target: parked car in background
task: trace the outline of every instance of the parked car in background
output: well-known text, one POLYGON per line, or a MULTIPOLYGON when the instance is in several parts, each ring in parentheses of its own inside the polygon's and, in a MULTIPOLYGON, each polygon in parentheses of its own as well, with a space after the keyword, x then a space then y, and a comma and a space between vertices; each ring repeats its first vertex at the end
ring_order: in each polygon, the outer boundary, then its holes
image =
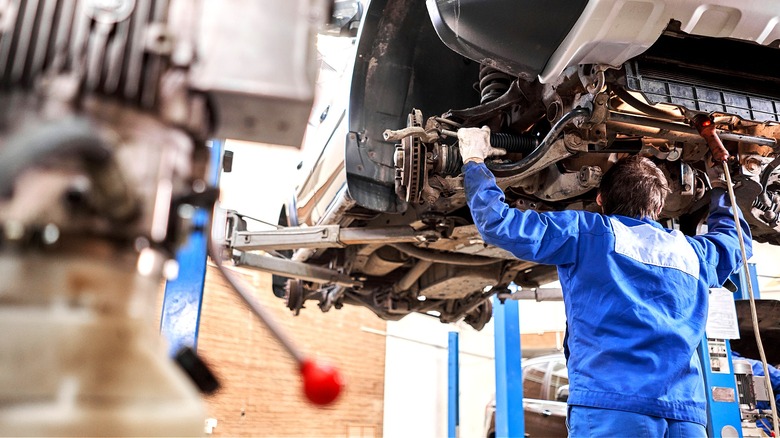
MULTIPOLYGON (((566 427, 567 403, 569 386, 568 381, 568 374, 563 352, 538 357, 524 361, 522 365, 523 397, 523 408, 526 437, 537 437, 564 438, 569 435, 566 427)), ((495 438, 495 397, 486 406, 484 437, 489 438, 495 438)))
POLYGON ((661 216, 666 225, 693 235, 707 213, 710 186, 704 165, 709 150, 693 121, 714 125, 735 160, 730 164, 738 201, 757 241, 780 245, 780 51, 779 0, 740 2, 716 0, 537 0, 520 2, 513 0, 376 0, 360 2, 339 1, 341 37, 348 56, 335 61, 323 54, 318 97, 303 147, 309 154, 301 169, 301 184, 281 219, 282 225, 335 225, 360 232, 372 230, 371 238, 329 249, 298 249, 292 260, 336 270, 360 283, 355 286, 276 278, 276 294, 285 296, 288 307, 297 313, 307 301, 315 301, 323 312, 347 304, 366 306, 383 319, 396 320, 412 312, 427 313, 447 323, 463 319, 478 330, 491 318, 490 296, 513 283, 534 288, 556 279, 555 267, 528 263, 483 242, 467 209, 456 134, 458 127, 491 127, 493 145, 509 149, 509 155, 486 160, 510 206, 538 211, 565 210, 597 210, 595 199, 602 175, 621 155, 640 154, 651 157, 666 174, 671 191, 661 216))

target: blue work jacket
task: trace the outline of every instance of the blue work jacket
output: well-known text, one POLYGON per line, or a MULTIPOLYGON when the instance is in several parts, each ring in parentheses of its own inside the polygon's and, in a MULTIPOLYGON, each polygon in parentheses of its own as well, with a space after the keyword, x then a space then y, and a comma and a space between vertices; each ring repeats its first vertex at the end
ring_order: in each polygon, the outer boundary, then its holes
MULTIPOLYGON (((706 425, 706 400, 700 362, 695 352, 705 333, 709 288, 720 286, 741 263, 741 255, 733 216, 723 189, 713 189, 707 234, 688 238, 678 231, 667 230, 653 220, 581 211, 538 212, 513 209, 505 203, 504 193, 496 185, 493 175, 484 164, 469 162, 464 165, 464 181, 468 204, 477 228, 486 242, 509 251, 519 259, 557 266, 564 299, 568 330, 569 404, 626 411, 706 425)), ((747 224, 741 220, 749 258, 751 254, 751 235, 747 224)))

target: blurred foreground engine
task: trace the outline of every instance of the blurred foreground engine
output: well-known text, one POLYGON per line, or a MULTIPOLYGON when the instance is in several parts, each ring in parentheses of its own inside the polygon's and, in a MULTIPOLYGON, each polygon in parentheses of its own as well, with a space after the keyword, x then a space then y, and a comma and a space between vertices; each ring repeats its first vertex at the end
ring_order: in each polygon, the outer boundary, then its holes
POLYGON ((322 0, 248 2, 236 0, 0 0, 0 276, 0 433, 14 435, 202 435, 204 413, 198 392, 168 357, 154 330, 155 299, 165 276, 175 275, 174 251, 192 229, 192 207, 213 203, 215 194, 204 181, 208 159, 206 140, 216 136, 299 146, 313 98, 313 36, 326 11, 322 0))

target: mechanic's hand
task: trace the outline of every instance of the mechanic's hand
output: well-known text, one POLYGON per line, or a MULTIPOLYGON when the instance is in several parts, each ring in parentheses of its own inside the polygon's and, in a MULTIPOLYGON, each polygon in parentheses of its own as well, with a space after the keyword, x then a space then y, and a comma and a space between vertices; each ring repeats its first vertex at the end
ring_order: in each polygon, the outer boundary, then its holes
POLYGON ((709 156, 705 158, 705 163, 707 174, 709 178, 711 186, 714 188, 720 188, 727 189, 728 185, 723 165, 724 162, 714 162, 712 158, 709 156))
POLYGON ((486 125, 481 128, 462 128, 458 130, 459 147, 462 159, 464 164, 469 161, 479 162, 483 162, 486 157, 493 156, 505 155, 507 150, 490 147, 490 130, 486 125))

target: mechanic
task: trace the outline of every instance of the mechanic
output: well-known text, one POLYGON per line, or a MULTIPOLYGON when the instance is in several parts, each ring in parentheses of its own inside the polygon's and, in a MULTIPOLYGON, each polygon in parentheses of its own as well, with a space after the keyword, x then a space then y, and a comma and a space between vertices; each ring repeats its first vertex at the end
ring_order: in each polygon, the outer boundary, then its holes
MULTIPOLYGON (((564 299, 568 327, 565 345, 570 382, 567 423, 570 436, 706 437, 706 400, 701 367, 695 351, 704 336, 710 287, 719 287, 741 264, 740 245, 726 190, 726 180, 719 162, 707 168, 713 186, 707 234, 691 237, 663 228, 657 221, 669 189, 667 181, 660 169, 646 157, 632 156, 618 161, 604 174, 596 201, 605 214, 581 211, 536 212, 510 208, 483 159, 506 152, 489 146, 489 128, 461 128, 458 133, 467 199, 473 219, 485 242, 506 249, 520 259, 557 266, 564 299)), ((752 254, 750 229, 741 218, 748 258, 752 254)))
MULTIPOLYGON (((769 377, 769 381, 775 396, 776 404, 780 406, 780 369, 768 364, 769 377)), ((733 350, 732 354, 734 359, 741 359, 749 362, 754 376, 764 376, 764 369, 761 361, 755 359, 744 357, 739 353, 733 350)), ((772 422, 770 418, 762 418, 757 421, 757 425, 763 429, 767 434, 768 436, 772 436, 773 432, 772 422)), ((756 404, 756 408, 762 410, 770 410, 771 408, 769 401, 761 401, 756 404)))

